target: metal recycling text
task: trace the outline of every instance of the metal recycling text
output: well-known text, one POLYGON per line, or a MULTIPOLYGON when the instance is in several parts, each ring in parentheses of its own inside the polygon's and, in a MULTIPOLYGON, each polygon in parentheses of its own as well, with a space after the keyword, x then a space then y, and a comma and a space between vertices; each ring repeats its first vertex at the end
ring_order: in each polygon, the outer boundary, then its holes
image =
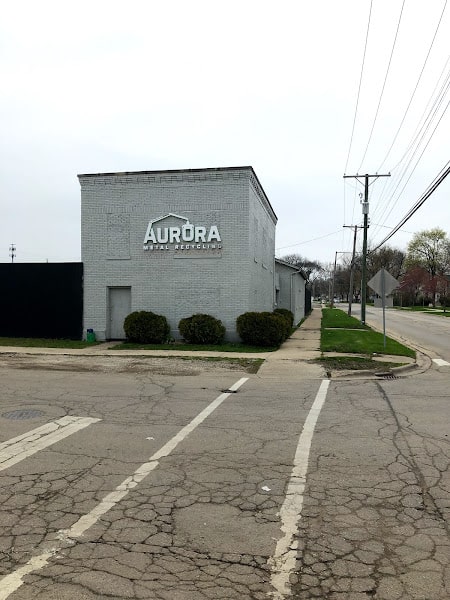
POLYGON ((178 250, 216 250, 222 248, 220 232, 216 224, 208 227, 202 225, 198 226, 190 223, 188 218, 171 213, 162 217, 150 221, 148 225, 144 239, 143 249, 146 251, 151 250, 167 250, 171 249, 178 250), (161 226, 161 221, 171 217, 184 221, 184 224, 177 226, 161 226), (155 225, 160 222, 160 226, 155 225))

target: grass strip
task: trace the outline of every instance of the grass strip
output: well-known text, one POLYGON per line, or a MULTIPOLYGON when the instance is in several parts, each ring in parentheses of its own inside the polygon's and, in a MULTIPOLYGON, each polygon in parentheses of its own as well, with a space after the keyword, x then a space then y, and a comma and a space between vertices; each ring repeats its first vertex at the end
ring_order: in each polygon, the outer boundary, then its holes
POLYGON ((369 370, 378 371, 395 368, 408 363, 376 361, 369 358, 348 356, 349 357, 323 357, 316 360, 326 368, 333 370, 369 370))
POLYGON ((359 320, 346 314, 343 310, 335 308, 324 308, 322 311, 321 329, 332 328, 359 329, 370 329, 367 325, 362 324, 359 320))
POLYGON ((0 337, 0 346, 27 347, 34 348, 38 347, 43 348, 54 348, 81 349, 97 345, 101 342, 90 342, 79 340, 57 339, 33 338, 16 338, 0 337))
POLYGON ((367 326, 364 326, 363 330, 359 331, 355 324, 356 319, 351 318, 339 309, 323 309, 322 313, 325 318, 322 319, 321 338, 321 343, 320 348, 322 352, 335 352, 361 354, 371 355, 372 353, 405 356, 415 358, 416 352, 393 339, 386 336, 386 347, 384 347, 384 338, 382 333, 374 331, 367 326), (347 323, 351 329, 337 328, 340 323, 347 323))

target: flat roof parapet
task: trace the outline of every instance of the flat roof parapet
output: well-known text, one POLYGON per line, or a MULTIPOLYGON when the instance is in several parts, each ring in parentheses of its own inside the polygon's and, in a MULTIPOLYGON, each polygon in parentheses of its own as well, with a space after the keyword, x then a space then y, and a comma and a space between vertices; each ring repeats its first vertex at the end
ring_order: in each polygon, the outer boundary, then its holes
POLYGON ((238 179, 242 177, 248 177, 255 191, 271 215, 275 223, 278 219, 268 198, 252 166, 236 166, 234 167, 200 168, 194 169, 151 170, 141 171, 110 172, 102 173, 77 174, 81 185, 84 181, 87 183, 93 179, 113 179, 131 183, 134 182, 167 183, 178 181, 203 181, 215 179, 219 180, 228 177, 238 179))

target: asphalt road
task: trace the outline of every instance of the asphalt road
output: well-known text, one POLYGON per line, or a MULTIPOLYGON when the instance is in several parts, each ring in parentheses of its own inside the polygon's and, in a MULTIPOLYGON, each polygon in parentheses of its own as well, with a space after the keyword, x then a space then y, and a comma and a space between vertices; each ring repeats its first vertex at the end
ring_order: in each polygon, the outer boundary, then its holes
POLYGON ((278 379, 248 373, 174 361, 165 369, 150 360, 134 372, 117 372, 117 368, 79 372, 68 359, 67 371, 60 361, 56 370, 25 357, 0 362, 0 469, 0 600, 86 600, 115 599, 195 600, 220 599, 258 600, 273 598, 350 600, 385 599, 443 600, 450 598, 449 466, 448 373, 433 370, 406 379, 329 381, 302 376, 302 364, 293 364, 292 374, 278 379))

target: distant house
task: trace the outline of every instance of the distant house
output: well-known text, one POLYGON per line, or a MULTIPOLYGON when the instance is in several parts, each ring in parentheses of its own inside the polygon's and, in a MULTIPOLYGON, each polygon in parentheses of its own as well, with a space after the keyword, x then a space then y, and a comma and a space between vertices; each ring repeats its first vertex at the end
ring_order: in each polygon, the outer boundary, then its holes
POLYGON ((291 264, 276 258, 275 261, 275 307, 289 309, 294 315, 294 323, 297 324, 304 318, 305 314, 306 284, 306 279, 300 270, 291 264))

